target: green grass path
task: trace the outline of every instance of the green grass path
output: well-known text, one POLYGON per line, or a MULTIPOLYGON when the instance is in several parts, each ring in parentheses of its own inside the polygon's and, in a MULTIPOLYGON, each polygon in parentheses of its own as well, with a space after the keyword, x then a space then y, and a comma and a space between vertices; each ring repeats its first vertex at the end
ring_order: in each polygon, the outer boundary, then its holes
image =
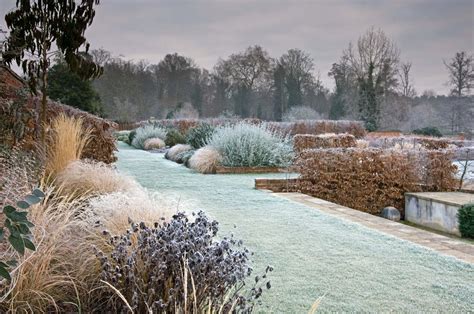
POLYGON ((136 178, 144 187, 156 191, 168 201, 172 201, 182 210, 195 210, 202 209, 220 222, 222 236, 231 232, 244 241, 245 245, 254 252, 253 265, 256 274, 260 274, 268 263, 276 268, 271 275, 272 287, 263 297, 263 304, 257 312, 294 313, 306 313, 315 299, 325 294, 319 310, 323 312, 429 312, 464 313, 474 310, 474 266, 399 239, 385 235, 357 224, 327 215, 314 209, 253 189, 254 179, 258 177, 276 177, 282 174, 256 175, 202 175, 164 159, 162 154, 154 154, 130 148, 120 143, 117 164, 119 170, 136 178))

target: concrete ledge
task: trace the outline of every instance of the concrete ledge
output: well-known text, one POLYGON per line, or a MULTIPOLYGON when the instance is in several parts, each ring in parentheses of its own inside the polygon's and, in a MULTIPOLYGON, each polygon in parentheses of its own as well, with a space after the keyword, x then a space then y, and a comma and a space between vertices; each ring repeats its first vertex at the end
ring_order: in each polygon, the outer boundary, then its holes
POLYGON ((270 167, 227 167, 220 166, 216 167, 216 174, 236 174, 257 173, 281 173, 288 172, 286 168, 270 167))
POLYGON ((462 205, 474 202, 474 194, 456 192, 425 192, 421 193, 405 193, 405 220, 423 226, 437 230, 460 236, 457 214, 459 209, 462 205))
POLYGON ((300 179, 255 179, 255 188, 261 190, 269 190, 275 192, 281 192, 285 191, 287 192, 292 189, 298 181, 300 179))

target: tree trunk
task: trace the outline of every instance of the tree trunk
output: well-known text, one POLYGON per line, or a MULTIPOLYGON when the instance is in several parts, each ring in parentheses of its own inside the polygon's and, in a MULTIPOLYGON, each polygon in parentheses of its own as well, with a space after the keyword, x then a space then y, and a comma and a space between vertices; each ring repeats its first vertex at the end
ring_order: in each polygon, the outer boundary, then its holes
POLYGON ((41 111, 40 115, 41 127, 41 142, 43 146, 45 145, 46 137, 46 127, 47 99, 47 54, 45 48, 43 51, 42 79, 42 86, 41 90, 42 94, 41 111))

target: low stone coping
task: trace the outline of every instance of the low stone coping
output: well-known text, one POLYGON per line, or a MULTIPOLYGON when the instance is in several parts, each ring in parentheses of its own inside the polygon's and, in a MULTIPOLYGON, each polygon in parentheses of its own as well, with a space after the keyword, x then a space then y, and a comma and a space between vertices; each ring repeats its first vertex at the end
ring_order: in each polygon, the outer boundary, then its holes
POLYGON ((216 174, 236 174, 257 173, 284 173, 289 171, 285 168, 271 167, 227 167, 220 166, 216 167, 216 174))
POLYGON ((413 196, 425 200, 438 202, 460 207, 463 205, 470 203, 474 203, 474 194, 461 192, 421 192, 417 193, 405 193, 405 196, 413 196))

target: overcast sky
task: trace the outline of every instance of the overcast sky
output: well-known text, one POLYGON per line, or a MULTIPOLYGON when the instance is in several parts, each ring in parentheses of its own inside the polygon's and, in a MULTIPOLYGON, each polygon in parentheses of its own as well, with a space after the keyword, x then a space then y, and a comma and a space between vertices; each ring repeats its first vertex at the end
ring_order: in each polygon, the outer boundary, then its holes
MULTIPOLYGON (((474 52, 474 0, 399 0, 395 1, 369 0, 362 1, 350 0, 304 1, 250 0, 191 0, 187 1, 173 0, 166 1, 150 0, 102 0, 93 24, 86 34, 92 48, 104 47, 115 55, 122 55, 129 59, 145 59, 157 63, 165 54, 175 52, 191 57, 201 66, 211 69, 218 59, 256 44, 263 46, 273 57, 278 57, 290 48, 301 48, 311 54, 323 82, 329 88, 333 88, 333 82, 327 75, 332 63, 336 62, 350 41, 354 41, 371 26, 380 27, 396 42, 401 51, 401 59, 411 61, 416 90, 420 93, 427 89, 433 89, 439 94, 446 93, 447 73, 442 60, 453 56, 456 51, 474 52)), ((0 0, 0 10, 2 14, 14 7, 15 0, 0 0)))

